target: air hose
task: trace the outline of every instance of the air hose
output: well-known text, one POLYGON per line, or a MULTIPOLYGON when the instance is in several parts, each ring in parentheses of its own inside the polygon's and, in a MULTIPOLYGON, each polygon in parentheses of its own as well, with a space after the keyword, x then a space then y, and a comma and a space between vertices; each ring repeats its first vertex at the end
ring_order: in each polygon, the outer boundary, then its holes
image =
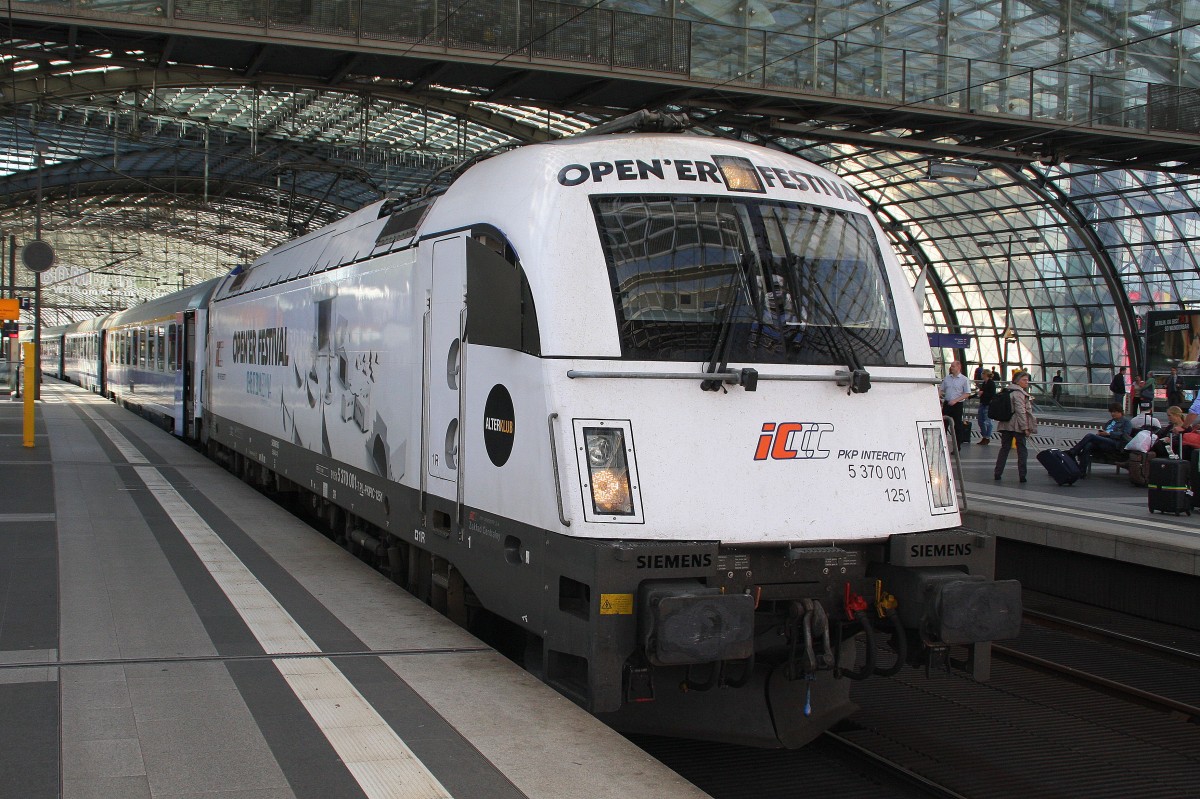
MULTIPOLYGON (((838 666, 835 670, 835 677, 844 676, 854 680, 863 680, 875 673, 876 649, 876 637, 874 628, 865 610, 854 611, 854 620, 861 625, 865 636, 866 650, 865 662, 861 670, 845 669, 838 666)), ((837 637, 841 640, 841 634, 837 637)))
POLYGON ((887 609, 884 616, 890 620, 893 628, 893 648, 896 652, 896 659, 894 665, 884 668, 876 668, 873 673, 877 676, 888 677, 892 676, 899 672, 907 660, 907 636, 897 613, 894 609, 887 609))

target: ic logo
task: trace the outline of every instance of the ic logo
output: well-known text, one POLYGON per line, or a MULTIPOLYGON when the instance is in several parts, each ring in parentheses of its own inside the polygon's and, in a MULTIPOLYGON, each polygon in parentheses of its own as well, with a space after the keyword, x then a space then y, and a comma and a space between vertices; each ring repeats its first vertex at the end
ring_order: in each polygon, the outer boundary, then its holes
POLYGON ((824 432, 831 432, 835 429, 832 423, 812 422, 804 423, 796 422, 772 423, 763 423, 754 457, 756 461, 766 460, 819 459, 829 458, 829 450, 819 449, 821 436, 824 432))

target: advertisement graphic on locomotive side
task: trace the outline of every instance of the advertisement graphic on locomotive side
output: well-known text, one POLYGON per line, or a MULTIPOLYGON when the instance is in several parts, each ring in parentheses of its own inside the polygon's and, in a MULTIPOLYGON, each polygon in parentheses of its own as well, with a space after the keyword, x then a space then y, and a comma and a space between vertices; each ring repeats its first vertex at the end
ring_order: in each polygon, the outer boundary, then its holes
MULTIPOLYGON (((406 327, 389 309, 406 300, 396 295, 405 282, 389 275, 396 270, 375 268, 367 275, 354 268, 339 273, 336 280, 306 280, 250 302, 231 301, 217 304, 213 319, 214 404, 239 423, 333 460, 389 480, 398 480, 404 475, 411 404, 400 373, 406 368, 400 352, 409 352, 406 327)), ((345 485, 332 471, 326 478, 345 485)))

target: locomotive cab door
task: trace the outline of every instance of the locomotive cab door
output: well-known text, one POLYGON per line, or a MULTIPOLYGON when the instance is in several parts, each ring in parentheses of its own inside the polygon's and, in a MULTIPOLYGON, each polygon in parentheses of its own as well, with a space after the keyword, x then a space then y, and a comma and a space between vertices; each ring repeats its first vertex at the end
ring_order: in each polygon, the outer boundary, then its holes
POLYGON ((461 424, 461 411, 463 400, 463 340, 465 336, 466 316, 465 293, 466 289, 465 236, 457 235, 432 242, 432 256, 428 262, 430 295, 425 357, 423 394, 424 414, 422 479, 430 493, 441 498, 460 500, 459 487, 463 466, 461 424))

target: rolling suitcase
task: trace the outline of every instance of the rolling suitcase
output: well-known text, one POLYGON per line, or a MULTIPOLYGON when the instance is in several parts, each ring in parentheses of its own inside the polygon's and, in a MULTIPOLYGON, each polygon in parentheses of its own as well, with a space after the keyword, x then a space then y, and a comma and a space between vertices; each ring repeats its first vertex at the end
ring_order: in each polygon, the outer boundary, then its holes
POLYGON ((1052 478, 1060 485, 1072 485, 1083 475, 1078 464, 1072 456, 1061 450, 1053 448, 1039 451, 1036 458, 1043 466, 1052 478))
POLYGON ((1133 485, 1137 487, 1146 487, 1148 483, 1149 463, 1154 457, 1153 453, 1147 453, 1131 451, 1129 455, 1128 468, 1130 480, 1133 485))
POLYGON ((1149 462, 1148 473, 1148 507, 1151 513, 1156 511, 1176 514, 1185 513, 1191 515, 1193 493, 1190 481, 1191 465, 1189 461, 1171 458, 1154 458, 1149 462))
POLYGON ((1200 506, 1200 449, 1194 449, 1191 454, 1190 465, 1190 484, 1192 491, 1192 505, 1194 509, 1200 506))

